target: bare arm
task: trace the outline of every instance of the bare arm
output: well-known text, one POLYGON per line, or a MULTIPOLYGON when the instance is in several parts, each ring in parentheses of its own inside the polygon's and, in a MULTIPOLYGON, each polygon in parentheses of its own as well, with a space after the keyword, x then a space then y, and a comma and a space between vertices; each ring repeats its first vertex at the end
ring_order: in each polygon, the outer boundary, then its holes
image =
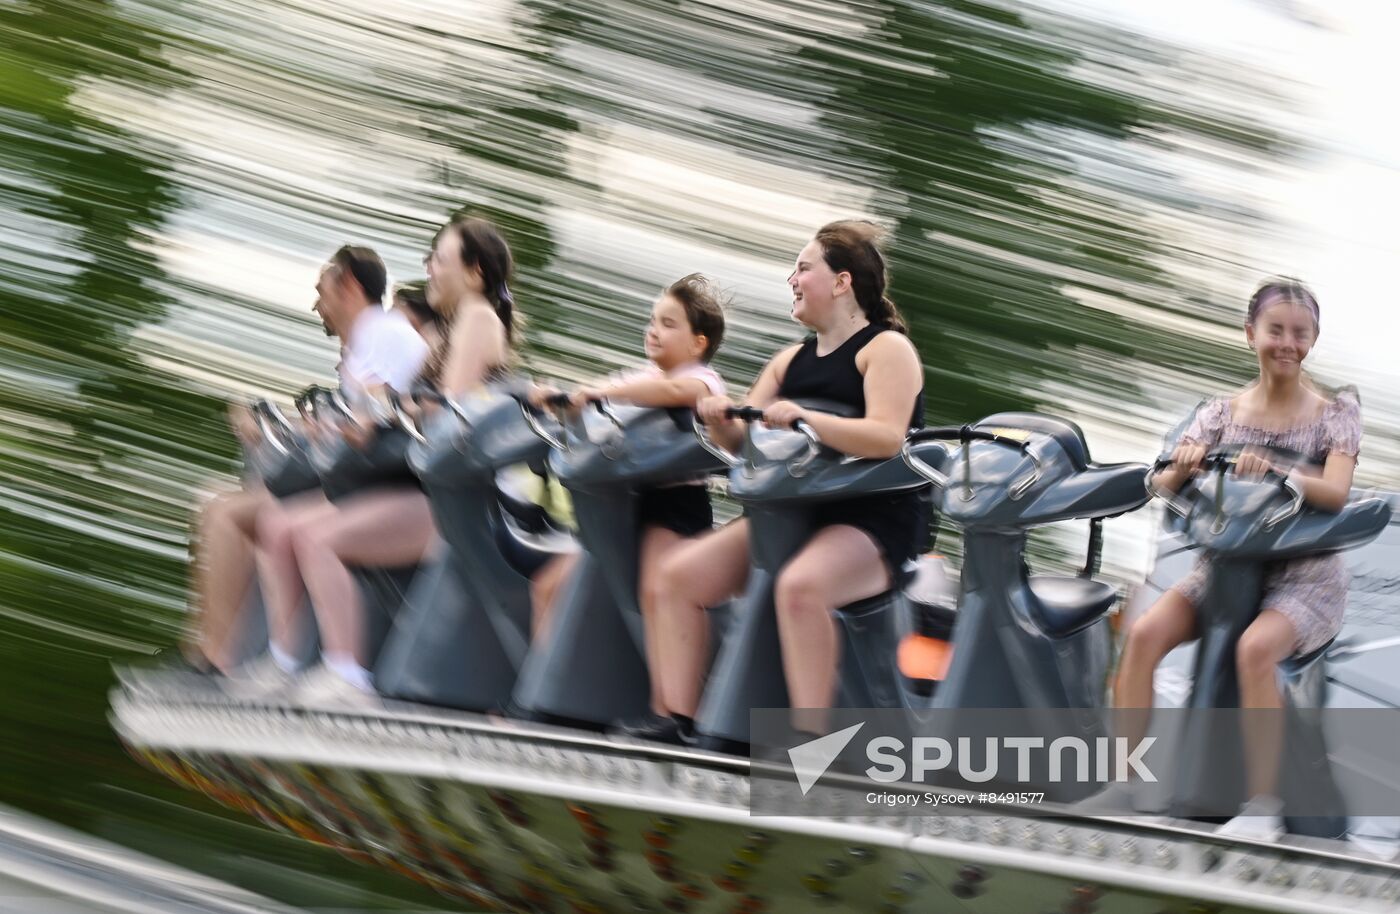
MULTIPOLYGON (((732 403, 726 397, 705 397, 696 407, 713 440, 730 451, 737 452, 743 442, 743 425, 739 420, 723 418, 723 409, 732 403)), ((744 399, 745 405, 763 409, 776 401, 780 384, 790 362, 800 348, 798 343, 776 354, 764 368, 744 399)))
POLYGON ((465 307, 453 322, 449 344, 449 352, 442 378, 443 391, 449 396, 457 396, 481 386, 492 369, 506 361, 507 347, 504 328, 493 310, 487 306, 474 305, 465 307))
POLYGON ((1302 493, 1305 501, 1310 505, 1325 511, 1334 512, 1340 511, 1348 501, 1356 464, 1356 456, 1330 452, 1325 462, 1321 476, 1308 475, 1295 470, 1288 475, 1302 493))
POLYGON ((801 418, 808 422, 826 445, 853 457, 885 459, 899 454, 907 435, 916 397, 923 386, 922 367, 912 342, 903 333, 887 332, 877 336, 863 348, 857 358, 857 368, 863 368, 866 415, 859 418, 846 418, 809 410, 801 410, 801 418))
POLYGON ((710 387, 701 379, 696 377, 660 378, 642 378, 594 387, 588 386, 579 387, 574 399, 608 399, 629 403, 637 406, 660 408, 695 407, 699 400, 711 395, 710 387))

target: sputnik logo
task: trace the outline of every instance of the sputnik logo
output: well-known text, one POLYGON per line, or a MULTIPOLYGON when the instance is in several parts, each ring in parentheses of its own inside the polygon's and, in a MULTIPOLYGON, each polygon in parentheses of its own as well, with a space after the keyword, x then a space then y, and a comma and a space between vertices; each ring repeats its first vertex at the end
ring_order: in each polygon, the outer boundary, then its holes
POLYGON ((788 750, 788 755, 801 792, 805 796, 841 753, 864 725, 863 722, 801 744, 788 750))

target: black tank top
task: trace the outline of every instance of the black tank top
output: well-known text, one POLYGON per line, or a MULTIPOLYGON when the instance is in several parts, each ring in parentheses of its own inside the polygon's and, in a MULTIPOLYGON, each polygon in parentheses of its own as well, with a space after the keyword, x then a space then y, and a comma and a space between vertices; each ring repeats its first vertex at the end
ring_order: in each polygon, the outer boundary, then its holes
MULTIPOLYGON (((789 363, 779 386, 778 396, 782 399, 822 399, 850 406, 858 416, 864 416, 866 410, 864 379, 856 364, 856 356, 873 338, 889 329, 886 325, 871 323, 859 330, 833 351, 823 356, 817 355, 817 338, 812 336, 805 340, 789 363)), ((923 425, 922 386, 917 394, 909 425, 910 429, 923 425)))

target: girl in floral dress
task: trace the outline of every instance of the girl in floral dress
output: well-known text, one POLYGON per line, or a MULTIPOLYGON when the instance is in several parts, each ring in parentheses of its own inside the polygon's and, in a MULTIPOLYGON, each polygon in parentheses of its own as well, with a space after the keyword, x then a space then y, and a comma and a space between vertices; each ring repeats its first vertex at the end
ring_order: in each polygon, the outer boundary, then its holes
MULTIPOLYGON (((1157 491, 1173 493, 1198 472, 1205 454, 1227 445, 1246 445, 1234 469, 1239 476, 1256 477, 1271 469, 1290 478, 1313 509, 1339 511, 1347 501, 1359 449, 1362 425, 1356 390, 1347 387, 1328 399, 1306 382, 1300 367, 1319 336, 1319 308, 1313 293, 1296 281, 1272 280, 1262 285, 1250 300, 1245 335, 1260 364, 1258 380, 1239 393, 1206 401, 1199 409, 1172 454, 1172 464, 1151 480, 1157 491), (1282 463, 1276 451, 1250 445, 1284 449, 1302 455, 1296 463, 1282 463)), ((1261 612, 1239 639, 1236 658, 1242 708, 1280 709, 1283 703, 1277 682, 1277 665, 1286 658, 1318 649, 1341 629, 1349 578, 1343 559, 1336 553, 1277 562, 1266 572, 1261 612)), ((1196 614, 1207 583, 1208 560, 1203 558, 1186 578, 1168 591, 1135 623, 1128 635, 1114 691, 1116 708, 1151 709, 1154 672, 1159 662, 1175 647, 1197 637, 1196 614)), ((1275 796, 1280 740, 1276 715, 1245 715, 1246 739, 1251 748, 1247 762, 1251 801, 1221 831, 1233 835, 1275 839, 1282 834, 1281 801, 1275 796)), ((1138 725, 1145 733, 1146 715, 1138 716, 1138 725)))

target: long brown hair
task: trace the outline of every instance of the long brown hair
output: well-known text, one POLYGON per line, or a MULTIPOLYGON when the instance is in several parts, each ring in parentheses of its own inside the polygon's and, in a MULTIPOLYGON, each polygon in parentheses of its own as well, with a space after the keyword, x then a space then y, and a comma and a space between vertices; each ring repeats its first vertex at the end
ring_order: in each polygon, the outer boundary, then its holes
POLYGON ((455 231, 459 236, 462 261, 467 268, 476 267, 481 273, 484 293, 492 305, 505 330, 507 343, 513 346, 519 329, 512 296, 508 284, 513 272, 513 260, 510 247, 498 229, 492 222, 478 216, 456 216, 445 229, 455 231))
POLYGON ((826 224, 816 232, 815 239, 821 247, 826 265, 836 273, 847 272, 851 275, 853 291, 862 311, 871 323, 907 334, 907 326, 894 303, 886 294, 888 272, 881 246, 885 232, 875 223, 864 220, 841 220, 826 224))

